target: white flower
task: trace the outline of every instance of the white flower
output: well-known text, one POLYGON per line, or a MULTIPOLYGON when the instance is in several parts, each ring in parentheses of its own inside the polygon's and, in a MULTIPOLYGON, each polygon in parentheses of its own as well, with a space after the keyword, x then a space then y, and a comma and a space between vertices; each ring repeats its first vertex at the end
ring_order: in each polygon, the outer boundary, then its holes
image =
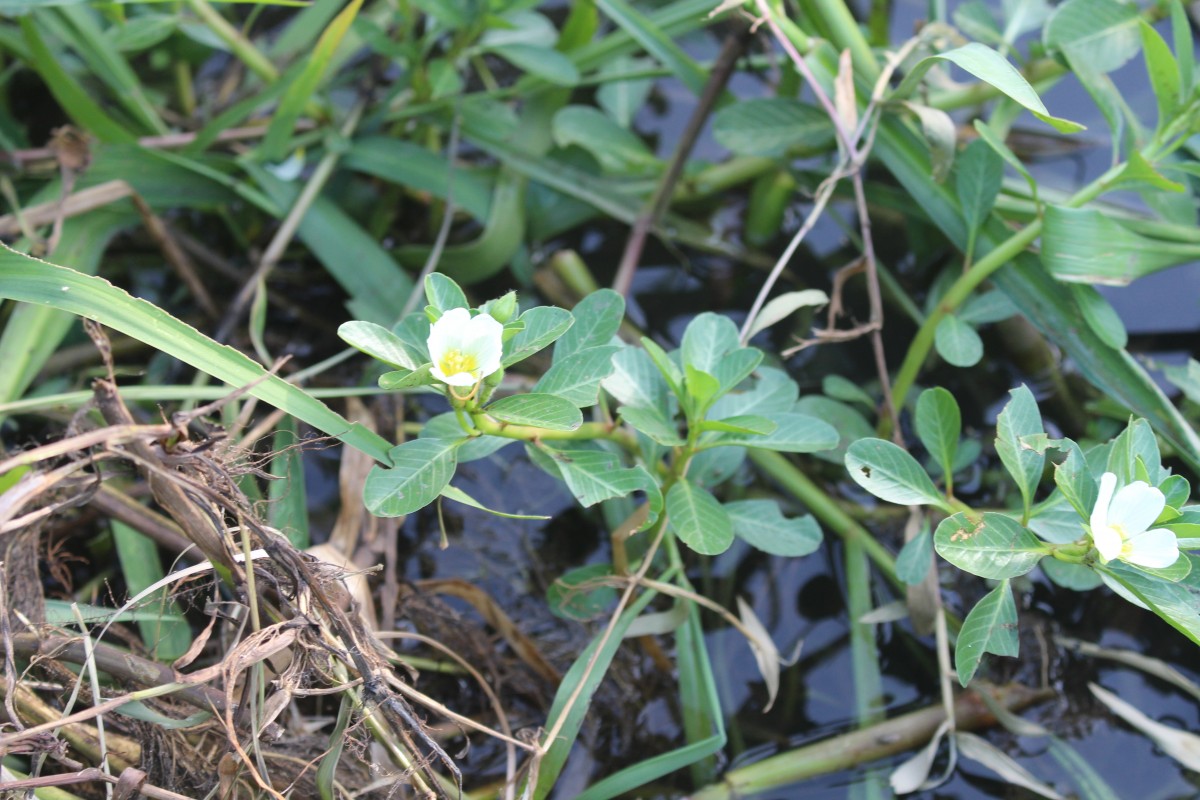
POLYGON ((472 318, 468 309, 456 308, 446 311, 432 326, 427 344, 432 362, 431 375, 451 386, 472 386, 501 367, 503 325, 487 314, 480 314, 472 318))
POLYGON ((1107 472, 1101 477, 1099 495, 1090 518, 1092 538, 1103 562, 1118 559, 1149 568, 1166 568, 1175 563, 1179 556, 1178 540, 1174 533, 1165 529, 1149 529, 1165 507, 1165 498, 1162 492, 1142 481, 1130 483, 1114 493, 1117 479, 1115 473, 1107 472))

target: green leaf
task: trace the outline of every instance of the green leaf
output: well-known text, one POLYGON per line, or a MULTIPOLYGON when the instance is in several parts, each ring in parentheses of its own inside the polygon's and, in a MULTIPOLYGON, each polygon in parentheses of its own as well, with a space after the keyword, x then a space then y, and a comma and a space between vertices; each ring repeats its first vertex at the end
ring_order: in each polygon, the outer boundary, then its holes
POLYGON ((774 432, 778 427, 777 423, 766 417, 759 415, 741 415, 718 420, 705 420, 699 426, 702 431, 711 431, 755 435, 766 435, 774 432))
POLYGON ((1004 293, 998 290, 992 290, 973 295, 960 307, 957 316, 963 321, 973 326, 977 326, 1002 321, 1019 313, 1018 309, 1004 293))
POLYGON ((1080 592, 1090 591, 1102 585, 1103 581, 1099 574, 1087 565, 1062 561, 1055 558, 1044 558, 1039 565, 1048 578, 1057 585, 1070 590, 1080 592))
MULTIPOLYGON (((173 661, 183 655, 191 645, 192 638, 189 624, 167 590, 163 588, 147 596, 141 603, 138 613, 148 615, 139 618, 138 624, 139 632, 146 649, 161 661, 173 661)), ((135 596, 161 580, 165 575, 155 542, 125 523, 112 519, 110 523, 117 556, 129 595, 135 596)), ((112 616, 113 610, 102 609, 106 616, 112 616)), ((73 624, 73 613, 70 622, 64 620, 61 624, 73 624)))
POLYGON ((911 70, 895 93, 895 99, 905 98, 913 92, 926 72, 936 63, 946 61, 953 63, 977 78, 991 85, 1028 110, 1035 116, 1063 133, 1071 133, 1083 130, 1084 126, 1071 121, 1051 116, 1033 88, 1026 80, 1000 53, 979 43, 970 43, 965 46, 923 59, 911 70))
POLYGON ((457 464, 457 450, 463 439, 441 439, 423 438, 406 442, 393 448, 389 453, 393 468, 375 467, 369 473, 364 486, 363 497, 366 507, 376 516, 397 517, 416 512, 434 501, 453 477, 457 464))
POLYGON ((877 407, 874 399, 857 384, 840 375, 830 373, 822 378, 822 392, 828 397, 848 403, 858 403, 871 412, 877 407))
POLYGON ((804 414, 789 412, 776 412, 760 415, 776 425, 775 430, 763 435, 724 434, 713 440, 712 444, 722 446, 735 445, 786 452, 807 453, 831 449, 838 444, 838 432, 823 420, 804 414))
POLYGON ((601 382, 613 372, 613 356, 620 348, 613 346, 587 347, 566 357, 559 358, 556 351, 555 363, 533 387, 534 391, 562 397, 581 408, 597 404, 601 382))
POLYGON ((669 447, 682 446, 686 440, 680 435, 673 420, 668 419, 661 409, 627 405, 620 408, 620 415, 627 423, 659 444, 669 447))
POLYGON ((1044 544, 1030 531, 1011 518, 999 513, 985 512, 979 519, 966 512, 959 512, 941 522, 935 532, 934 539, 935 549, 946 560, 957 567, 980 577, 999 580, 1025 574, 1034 568, 1046 552, 1044 544))
POLYGON ((388 182, 431 194, 446 201, 451 185, 454 205, 464 210, 477 220, 485 221, 490 217, 493 183, 480 173, 466 169, 463 165, 452 165, 446 157, 416 143, 384 136, 365 136, 354 140, 341 163, 348 169, 372 175, 388 182))
POLYGON ((1195 260, 1200 254, 1200 245, 1150 239, 1133 232, 1094 209, 1072 209, 1049 205, 1046 210, 1042 239, 1042 259, 1049 270, 1058 280, 1123 286, 1137 278, 1166 268, 1195 260))
POLYGON ((640 340, 645 352, 658 370, 670 390, 681 403, 687 398, 684 383, 684 373, 668 353, 648 337, 643 336, 640 340))
POLYGON ((975 329, 954 314, 947 314, 939 323, 935 331, 935 345, 939 355, 952 365, 965 368, 973 366, 981 360, 983 353, 983 343, 975 329))
POLYGON ((694 551, 704 555, 717 555, 728 549, 734 539, 733 525, 728 514, 719 502, 705 489, 685 479, 678 482, 668 491, 666 499, 666 511, 669 516, 670 524, 678 537, 694 551))
POLYGON ((573 62, 565 55, 552 48, 520 43, 513 43, 486 47, 486 49, 528 73, 535 75, 553 84, 561 86, 574 86, 580 81, 580 75, 573 62))
POLYGON ((283 533, 296 549, 307 549, 311 544, 306 488, 305 467, 301 440, 295 418, 287 416, 281 422, 275 433, 272 450, 275 454, 271 459, 270 474, 273 478, 268 485, 267 519, 270 525, 283 533))
POLYGON ((371 322, 359 321, 350 321, 338 326, 338 336, 348 344, 366 354, 389 365, 409 370, 417 370, 426 360, 425 354, 412 352, 401 338, 382 326, 371 322))
POLYGON ((425 277, 424 288, 427 303, 442 313, 454 308, 470 308, 464 292, 456 282, 447 276, 437 272, 433 272, 425 277))
POLYGON ((737 415, 752 414, 763 414, 781 411, 790 411, 797 401, 799 393, 798 385, 783 371, 770 367, 762 367, 757 370, 757 379, 750 388, 725 394, 713 406, 709 413, 710 418, 719 419, 737 415))
MULTIPOLYGON (((456 452, 458 463, 465 463, 487 457, 506 446, 515 444, 516 440, 498 436, 482 435, 468 438, 463 441, 456 452)), ((420 438, 451 439, 461 438, 468 435, 453 411, 435 416, 426 422, 420 433, 420 438)))
POLYGON ((31 54, 30 66, 39 74, 51 94, 76 125, 103 141, 112 142, 133 142, 135 136, 103 111, 81 84, 64 69, 61 59, 51 52, 43 40, 37 20, 32 13, 18 17, 18 22, 31 54))
POLYGON ((667 383, 649 354, 644 349, 633 347, 625 347, 615 354, 612 359, 614 369, 611 375, 602 382, 603 388, 623 405, 656 412, 663 416, 661 409, 667 409, 667 383))
POLYGON ((689 364, 685 368, 686 377, 685 382, 686 393, 695 411, 697 417, 702 417, 704 413, 720 390, 721 385, 716 378, 706 372, 696 369, 689 364))
MULTIPOLYGON (((655 20, 655 15, 643 15, 625 0, 596 0, 596 6, 649 54, 666 67, 693 93, 698 96, 702 94, 708 79, 708 73, 693 60, 655 20)), ((672 3, 671 8, 677 7, 687 15, 703 14, 686 8, 686 3, 672 3)))
POLYGON ((837 445, 830 450, 819 451, 814 454, 819 459, 844 466, 846 450, 853 441, 874 436, 874 429, 859 411, 845 404, 821 395, 809 395, 796 402, 795 412, 821 419, 832 426, 838 434, 839 438, 837 445))
POLYGON ((657 482, 642 466, 628 468, 622 467, 619 458, 613 453, 601 450, 554 448, 544 445, 533 451, 549 457, 576 498, 586 508, 604 500, 627 496, 636 490, 646 493, 650 512, 642 530, 654 523, 662 509, 663 499, 657 482))
POLYGON ((745 500, 726 503, 724 507, 732 523, 734 534, 756 548, 769 554, 784 557, 800 557, 812 553, 820 546, 822 539, 821 528, 811 514, 793 518, 784 517, 777 502, 770 500, 745 500))
POLYGON ((584 297, 571 312, 576 322, 556 341, 554 353, 555 361, 589 348, 609 345, 619 329, 625 313, 625 301, 622 295, 609 289, 600 289, 584 297))
POLYGON ((729 351, 717 364, 713 376, 717 381, 719 386, 718 397, 738 387, 758 366, 763 360, 763 352, 754 347, 744 347, 729 351))
POLYGON ((303 68, 286 90, 273 114, 265 137, 261 145, 261 156, 268 161, 276 161, 284 155, 296 123, 304 109, 308 106, 321 81, 329 70, 335 53, 358 13, 364 0, 351 0, 346 6, 332 21, 319 38, 314 49, 305 56, 303 68))
POLYGON ((780 155, 793 147, 816 152, 829 148, 834 143, 834 129, 827 115, 817 107, 788 98, 777 97, 745 100, 725 106, 714 115, 712 133, 718 143, 739 155, 764 156, 780 155))
POLYGON ((551 613, 561 618, 578 621, 586 621, 599 617, 614 606, 618 597, 616 589, 610 585, 589 585, 613 576, 613 570, 611 564, 597 563, 574 569, 557 578, 547 590, 547 600, 551 613))
POLYGON ((1038 203, 1038 188, 1037 183, 1023 163, 1007 145, 1002 136, 995 131, 982 119, 976 119, 973 124, 981 139, 987 143, 1002 159, 1016 170, 1027 182, 1034 202, 1038 203))
POLYGON ((1084 519, 1089 519, 1098 497, 1098 487, 1081 449, 1073 442, 1069 442, 1067 457, 1053 469, 1055 484, 1076 512, 1084 519))
POLYGON ((574 324, 574 317, 566 310, 553 306, 538 306, 528 310, 519 318, 525 327, 505 345, 506 354, 501 361, 503 367, 507 367, 525 359, 552 343, 565 333, 574 324))
POLYGON ((1146 480, 1152 485, 1158 485, 1163 475, 1160 452, 1155 434, 1145 419, 1133 419, 1122 433, 1113 441, 1106 463, 1106 471, 1113 472, 1117 477, 1119 487, 1137 480, 1146 480), (1138 461, 1149 474, 1145 476, 1138 475, 1138 461))
POLYGON ((1167 44, 1159 33, 1144 20, 1139 17, 1143 54, 1147 70, 1158 105, 1158 129, 1163 129, 1174 117, 1179 108, 1181 100, 1181 78, 1178 65, 1167 44))
POLYGON ((600 110, 590 106, 573 105, 561 109, 555 116, 553 122, 554 141, 561 147, 577 145, 593 155, 605 171, 618 174, 642 173, 659 169, 661 165, 659 160, 636 134, 618 125, 600 110))
POLYGON ((1140 16, 1136 6, 1113 0, 1069 0, 1058 6, 1044 28, 1043 41, 1048 51, 1061 51, 1073 62, 1078 62, 1099 73, 1110 72, 1122 66, 1137 53, 1141 46, 1140 16))
POLYGON ((431 386, 441 382, 432 375, 432 363, 427 363, 414 370, 403 369, 384 373, 379 377, 378 382, 380 388, 389 391, 396 391, 424 386, 431 386))
POLYGON ((596 73, 597 77, 606 80, 596 91, 596 101, 616 123, 625 128, 631 128, 636 114, 644 105, 655 82, 653 78, 645 77, 618 79, 613 76, 652 71, 655 63, 648 59, 623 56, 604 63, 596 73))
POLYGON ((1004 579, 1000 584, 977 603, 964 620, 955 646, 955 662, 960 684, 965 688, 974 676, 985 652, 1001 656, 1016 657, 1019 653, 1019 638, 1017 632, 1017 612, 1009 581, 1004 579))
POLYGON ((1179 97, 1185 102, 1191 97, 1194 86, 1195 58, 1193 38, 1189 19, 1183 3, 1179 2, 1173 2, 1168 4, 1170 15, 1175 54, 1177 59, 1180 77, 1179 97))
POLYGON ((553 394, 531 393, 505 397, 491 404, 484 409, 485 413, 503 422, 512 424, 533 426, 552 430, 569 431, 578 429, 583 421, 581 412, 575 404, 565 398, 553 394))
POLYGON ((502 512, 485 506, 462 490, 447 484, 441 491, 441 496, 447 499, 455 501, 503 518, 523 520, 547 520, 552 517, 544 515, 526 515, 502 512))
POLYGON ((0 296, 84 316, 150 345, 233 386, 253 385, 247 390, 249 394, 286 411, 301 420, 381 461, 387 461, 389 444, 381 437, 358 424, 353 424, 301 389, 271 374, 240 352, 219 344, 150 303, 133 297, 104 280, 27 256, 0 244, 0 296))
POLYGON ((914 586, 923 582, 932 565, 933 539, 928 522, 923 522, 921 529, 915 537, 906 543, 897 555, 895 565, 897 578, 907 585, 914 586))
POLYGON ((1045 433, 1037 402, 1028 388, 1024 385, 1010 391, 1011 398, 997 418, 996 450, 1002 462, 1016 483, 1022 495, 1024 509, 1027 516, 1043 472, 1045 463, 1045 453, 1036 451, 1023 442, 1022 437, 1045 433))
MULTIPOLYGON (((1185 186, 1167 178, 1136 149, 1132 149, 1123 168, 1113 181, 1113 186, 1132 186, 1144 189, 1148 187, 1182 195, 1187 190, 1185 186)), ((1188 210, 1189 215, 1185 224, 1191 226, 1190 212, 1192 207, 1190 198, 1179 198, 1188 210)), ((1167 161, 1167 167, 1178 167, 1167 161)))
POLYGON ((1123 349, 1128 341, 1128 336, 1124 325, 1116 311, 1106 299, 1092 286, 1084 284, 1071 284, 1070 289, 1082 315, 1098 338, 1107 345, 1115 349, 1123 349))
POLYGON ((961 431, 961 413, 953 395, 939 386, 922 392, 917 401, 915 419, 917 433, 926 448, 942 467, 947 485, 952 483, 953 467, 961 431))
POLYGON ((1200 593, 1186 585, 1168 582, 1119 562, 1114 561, 1098 568, 1111 587, 1114 583, 1182 633, 1194 643, 1200 646, 1200 593))
POLYGON ((923 135, 930 150, 932 178, 937 182, 942 182, 950 172, 957 154, 957 127, 952 117, 945 111, 910 101, 901 101, 904 107, 915 114, 920 122, 923 135))
POLYGON ((739 347, 738 331, 735 324, 726 316, 710 312, 704 312, 693 319, 685 330, 681 344, 680 353, 683 364, 712 375, 716 375, 723 357, 729 352, 739 347))
POLYGON ((948 509, 945 498, 939 493, 929 476, 917 461, 908 452, 891 442, 869 437, 852 443, 847 450, 846 467, 853 480, 873 495, 888 502, 904 505, 933 505, 948 509))
POLYGON ((987 142, 981 139, 977 139, 968 145, 958 159, 955 185, 971 240, 991 212, 1000 189, 1003 176, 1003 160, 987 142))

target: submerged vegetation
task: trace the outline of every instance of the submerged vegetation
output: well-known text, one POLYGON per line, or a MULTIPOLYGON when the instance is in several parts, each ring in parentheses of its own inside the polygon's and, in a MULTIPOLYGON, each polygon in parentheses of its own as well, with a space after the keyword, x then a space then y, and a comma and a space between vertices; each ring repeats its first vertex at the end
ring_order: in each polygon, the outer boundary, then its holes
POLYGON ((1194 649, 1200 642, 1199 361, 1136 358, 1109 289, 1197 259, 1200 103, 1190 5, 1093 0, 921 3, 922 25, 895 35, 913 3, 806 0, 533 3, 499 0, 173 0, 161 3, 12 0, 0 6, 0 327, 0 695, 0 788, 48 797, 701 797, 794 796, 794 784, 833 772, 865 798, 927 791, 978 770, 1001 781, 971 796, 1119 797, 1127 779, 1081 751, 1074 719, 1109 719, 1163 752, 1151 794, 1195 785, 1200 741, 1178 724, 1099 684, 1094 663, 1111 663, 1195 702, 1194 649), (810 619, 836 619, 848 656, 836 689, 814 682, 828 648, 811 657, 797 647, 810 619), (1076 186, 1044 171, 1026 145, 1100 152, 1076 186), (1128 620, 1157 645, 1147 655, 1103 634, 1128 620), (837 708, 824 728, 802 708, 807 693, 837 708), (1075 86, 1086 106, 1056 108, 1057 86, 1075 86), (1036 721, 1019 713, 1036 702, 1057 709, 1036 721))

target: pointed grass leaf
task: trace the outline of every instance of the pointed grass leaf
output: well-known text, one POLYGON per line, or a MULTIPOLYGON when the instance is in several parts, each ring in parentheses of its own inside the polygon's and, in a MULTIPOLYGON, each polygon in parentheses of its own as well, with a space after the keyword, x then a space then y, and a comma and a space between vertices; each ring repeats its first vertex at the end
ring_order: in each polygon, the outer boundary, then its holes
POLYGON ((988 768, 1000 776, 1006 784, 1020 787, 1050 800, 1068 800, 1048 784, 1038 779, 1010 756, 980 736, 964 731, 955 733, 960 756, 974 761, 988 768))
POLYGON ((770 327, 786 318, 801 308, 810 307, 820 307, 829 303, 829 297, 824 291, 816 289, 808 289, 784 293, 772 299, 764 305, 744 337, 747 341, 759 332, 770 327))
POLYGON ((909 586, 915 586, 923 582, 933 563, 932 557, 933 551, 933 538, 928 522, 924 522, 918 534, 905 544, 897 555, 895 564, 896 576, 904 583, 909 586))
POLYGON ((386 328, 375 323, 363 321, 350 321, 338 326, 338 336, 349 345, 374 358, 392 366, 409 370, 417 370, 426 360, 426 354, 412 352, 401 338, 386 328))
POLYGON ((1043 473, 1046 457, 1044 452, 1039 453, 1022 441, 1024 437, 1045 433, 1040 412, 1032 392, 1023 385, 1010 391, 1011 398, 997 418, 997 434, 995 442, 997 454, 1020 490, 1027 515, 1043 473))
POLYGON ((1026 166, 1008 146, 1001 135, 980 118, 974 121, 974 126, 980 137, 984 141, 1008 164, 1024 178, 1029 187, 1034 203, 1038 202, 1037 184, 1026 166))
POLYGON ((550 430, 569 431, 578 429, 583 422, 582 415, 578 407, 568 399, 551 394, 541 393, 530 393, 505 397, 491 404, 484 409, 485 413, 505 423, 543 428, 550 430))
POLYGON ((1049 270, 1058 280, 1123 286, 1140 277, 1173 266, 1195 260, 1200 254, 1200 247, 1194 244, 1153 240, 1133 232, 1100 212, 1092 209, 1072 209, 1049 205, 1046 210, 1042 241, 1042 259, 1049 270))
POLYGON ((832 449, 838 444, 839 438, 837 431, 829 424, 818 418, 799 413, 786 412, 760 415, 776 426, 770 433, 760 435, 724 434, 713 440, 712 444, 721 446, 736 445, 783 452, 810 453, 832 449))
POLYGON ((718 555, 728 549, 734 538, 733 524, 727 512, 711 493, 698 485, 685 479, 678 482, 668 491, 666 498, 666 509, 672 528, 680 539, 692 550, 703 555, 718 555))
POLYGON ((484 505, 464 491, 448 484, 441 490, 441 497, 458 502, 499 517, 518 520, 547 520, 551 517, 544 515, 533 515, 509 513, 489 508, 484 505))
POLYGON ((609 345, 619 329, 625 313, 625 301, 623 296, 610 289, 600 289, 584 297, 571 312, 576 322, 556 341, 554 355, 555 360, 569 356, 585 349, 609 345))
POLYGON ((973 327, 954 314, 947 314, 938 324, 935 331, 935 344, 938 354, 948 363, 956 367, 969 368, 979 363, 983 355, 983 342, 973 327))
POLYGON ((561 358, 556 354, 555 362, 533 387, 533 391, 559 396, 582 408, 597 404, 601 383, 614 369, 612 361, 613 356, 620 348, 613 346, 602 346, 583 349, 561 358))
POLYGON ((462 439, 436 439, 426 438, 413 440, 394 447, 390 453, 392 468, 374 467, 368 475, 363 490, 364 503, 373 514, 384 517, 397 517, 416 512, 434 501, 453 477, 457 464, 457 449, 462 444, 462 439))
POLYGON ((958 66, 975 77, 991 85, 1028 110, 1036 117, 1063 133, 1073 133, 1084 129, 1081 124, 1051 116, 1034 89, 1015 67, 997 51, 978 43, 970 43, 961 47, 922 59, 909 73, 895 92, 895 99, 907 97, 914 91, 926 72, 936 63, 947 61, 958 66))
POLYGON ((1180 80, 1179 97, 1185 102, 1191 97, 1195 79, 1195 58, 1193 37, 1188 13, 1182 3, 1170 3, 1169 7, 1175 55, 1178 61, 1180 80))
MULTIPOLYGON (((656 15, 642 13, 625 0, 596 0, 596 4, 606 16, 648 53, 664 66, 692 92, 698 96, 704 91, 708 76, 707 72, 689 56, 656 19, 656 15)), ((679 7, 682 13, 694 15, 704 13, 684 8, 687 3, 673 3, 670 7, 679 7)))
POLYGON ((875 496, 888 502, 904 505, 934 505, 949 510, 946 501, 923 468, 908 452, 891 442, 875 438, 868 438, 855 441, 848 447, 845 461, 847 470, 854 481, 875 496))
POLYGON ((296 549, 306 549, 311 545, 303 452, 296 419, 287 415, 277 428, 272 445, 273 456, 270 465, 271 480, 268 486, 267 520, 270 525, 283 533, 296 549))
POLYGON ((1110 303, 1094 287, 1084 284, 1070 284, 1070 290, 1085 320, 1100 340, 1113 349, 1124 349, 1128 341, 1128 335, 1122 320, 1110 303))
POLYGON ((942 387, 935 387, 922 392, 918 399, 915 416, 915 426, 923 445, 942 467, 947 485, 952 481, 953 467, 961 431, 961 413, 953 395, 942 387))
POLYGON ((1193 733, 1163 724, 1151 718, 1131 704, 1094 683, 1088 683, 1089 690, 1117 716, 1152 740, 1168 755, 1193 772, 1200 772, 1200 737, 1193 733))
POLYGON ((704 312, 693 319, 685 329, 680 348, 681 359, 683 364, 712 375, 717 373, 722 358, 729 352, 739 347, 738 331, 735 324, 726 316, 710 312, 704 312))
POLYGON ((455 308, 470 308, 467 299, 462 289, 452 278, 437 272, 432 272, 425 278, 424 291, 427 303, 439 312, 439 314, 455 308))
POLYGON ((233 386, 251 385, 247 393, 290 413, 301 420, 381 461, 388 461, 389 442, 360 425, 353 424, 301 389, 271 374, 240 352, 219 344, 150 303, 133 297, 104 280, 27 256, 0 244, 0 296, 84 316, 150 345, 233 386))
POLYGON ((487 50, 526 72, 539 77, 555 85, 570 87, 579 83, 580 77, 578 70, 570 58, 552 48, 523 43, 513 43, 489 46, 487 50))
POLYGON ((977 518, 965 512, 959 512, 941 522, 934 533, 935 550, 947 561, 961 569, 981 577, 998 580, 1024 575, 1034 568, 1047 551, 1045 545, 1030 531, 1011 518, 999 513, 985 512, 977 518))
POLYGON ((1179 66, 1162 36, 1147 22, 1139 18, 1143 54, 1147 72, 1158 104, 1158 129, 1162 130, 1175 116, 1181 101, 1181 78, 1179 66))
POLYGON ((351 0, 346 6, 330 23, 321 35, 311 53, 307 54, 302 69, 285 91, 272 117, 261 146, 261 155, 265 161, 276 161, 283 156, 299 117, 310 103, 322 80, 329 70, 336 51, 361 8, 363 0, 351 0))
POLYGON ((724 507, 732 523, 734 534, 757 549, 770 554, 783 557, 802 557, 815 551, 822 543, 822 534, 819 524, 811 515, 790 518, 784 517, 777 502, 770 500, 744 500, 726 503, 724 507))
MULTIPOLYGON (((173 661, 186 653, 192 643, 190 626, 168 591, 164 588, 156 591, 143 600, 140 609, 146 616, 138 620, 139 632, 146 650, 162 661, 173 661)), ((121 572, 130 595, 137 595, 160 581, 165 575, 155 542, 125 523, 112 518, 110 525, 121 572)), ((105 610, 106 614, 113 614, 111 610, 105 610)))
POLYGON ((713 136, 719 144, 739 155, 762 156, 780 155, 792 147, 814 152, 830 147, 834 142, 834 129, 826 114, 814 106, 783 97, 750 99, 727 105, 716 113, 713 120, 713 136))
POLYGON ((964 688, 971 682, 985 653, 990 653, 1001 656, 1016 657, 1019 653, 1019 640, 1017 632, 1017 612, 1010 585, 1008 580, 1002 580, 998 586, 982 598, 968 614, 959 633, 955 649, 955 666, 960 683, 964 688))
POLYGON ((525 359, 551 344, 566 332, 574 324, 574 317, 566 310, 553 306, 537 306, 526 311, 520 318, 525 327, 505 345, 506 353, 501 363, 504 368, 525 359))

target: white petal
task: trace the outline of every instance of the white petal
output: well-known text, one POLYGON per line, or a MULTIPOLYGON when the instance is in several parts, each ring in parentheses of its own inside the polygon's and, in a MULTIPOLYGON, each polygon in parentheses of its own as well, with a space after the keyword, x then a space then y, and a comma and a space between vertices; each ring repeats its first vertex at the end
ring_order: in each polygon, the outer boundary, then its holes
POLYGON ((451 386, 473 386, 478 380, 471 372, 461 372, 446 376, 439 368, 435 367, 431 369, 431 375, 441 381, 451 386))
POLYGON ((1090 518, 1090 525, 1094 532, 1101 528, 1108 527, 1108 511, 1116 484, 1116 477, 1114 473, 1106 472, 1101 477, 1098 497, 1090 518))
POLYGON ((1130 551, 1124 560, 1148 568, 1160 569, 1172 566, 1179 557, 1178 539, 1174 533, 1165 529, 1153 529, 1133 537, 1129 541, 1130 551))
POLYGON ((447 311, 433 324, 427 342, 431 360, 436 364, 440 363, 445 353, 452 349, 463 350, 467 339, 468 327, 470 320, 469 310, 463 308, 455 308, 447 311))
POLYGON ((1106 563, 1120 556, 1124 543, 1120 533, 1110 526, 1106 525, 1097 527, 1093 525, 1092 530, 1093 542, 1102 559, 1106 563))
POLYGON ((503 325, 489 315, 481 314, 471 320, 471 351, 475 354, 479 370, 478 374, 479 378, 486 377, 500 368, 503 348, 503 325))
POLYGON ((1161 491, 1142 481, 1137 481, 1121 488, 1114 497, 1108 511, 1108 524, 1113 525, 1121 525, 1128 536, 1132 537, 1149 529, 1165 507, 1165 498, 1161 491))

